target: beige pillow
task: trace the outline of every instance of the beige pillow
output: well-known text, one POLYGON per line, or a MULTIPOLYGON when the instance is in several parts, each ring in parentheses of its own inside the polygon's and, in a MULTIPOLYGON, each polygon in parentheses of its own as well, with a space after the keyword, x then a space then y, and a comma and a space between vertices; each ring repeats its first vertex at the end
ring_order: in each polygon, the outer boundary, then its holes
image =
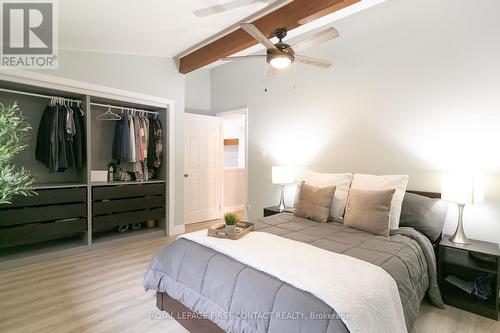
POLYGON ((328 220, 330 209, 335 191, 335 186, 321 187, 317 187, 303 183, 301 184, 298 203, 296 205, 294 214, 299 217, 310 219, 319 222, 327 222, 328 220))
POLYGON ((378 191, 355 189, 351 188, 349 195, 346 212, 344 219, 344 224, 351 227, 378 235, 389 236, 390 224, 390 219, 391 203, 396 189, 378 191))

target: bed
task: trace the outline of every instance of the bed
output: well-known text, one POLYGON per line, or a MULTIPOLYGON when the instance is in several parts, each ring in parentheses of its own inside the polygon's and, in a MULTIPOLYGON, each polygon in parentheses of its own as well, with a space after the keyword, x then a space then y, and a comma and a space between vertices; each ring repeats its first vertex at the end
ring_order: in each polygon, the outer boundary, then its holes
MULTIPOLYGON (((284 282, 276 277, 214 249, 186 238, 181 238, 157 253, 145 275, 144 286, 146 290, 152 289, 157 291, 157 305, 160 310, 165 310, 191 332, 267 332, 271 333, 292 332, 345 333, 354 331, 348 327, 344 312, 340 312, 312 292, 302 290, 292 283, 284 282)), ((426 295, 435 306, 443 306, 437 283, 435 257, 432 244, 425 236, 411 228, 401 228, 391 232, 390 237, 378 236, 336 223, 317 223, 286 212, 254 221, 256 234, 263 233, 292 241, 296 248, 303 243, 322 250, 360 260, 381 268, 392 277, 396 284, 404 314, 404 330, 410 331, 418 315, 421 302, 426 295)), ((367 309, 374 308, 373 304, 365 304, 367 309)), ((369 310, 360 316, 371 316, 369 310)), ((427 192, 427 196, 438 196, 427 192)), ((340 294, 341 290, 331 291, 340 294)))

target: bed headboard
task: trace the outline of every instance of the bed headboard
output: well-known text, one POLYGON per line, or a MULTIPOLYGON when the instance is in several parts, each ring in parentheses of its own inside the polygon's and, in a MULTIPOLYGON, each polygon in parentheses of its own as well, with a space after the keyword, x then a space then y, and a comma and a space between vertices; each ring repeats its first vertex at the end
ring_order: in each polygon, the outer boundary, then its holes
POLYGON ((431 198, 435 198, 440 199, 441 197, 441 193, 435 192, 417 191, 407 190, 408 193, 411 193, 427 197, 431 198))

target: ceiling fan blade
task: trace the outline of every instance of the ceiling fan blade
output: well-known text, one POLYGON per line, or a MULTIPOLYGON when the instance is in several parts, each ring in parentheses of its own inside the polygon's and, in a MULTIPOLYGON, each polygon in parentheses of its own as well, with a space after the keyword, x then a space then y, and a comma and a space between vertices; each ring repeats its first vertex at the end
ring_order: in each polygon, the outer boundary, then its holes
POLYGON ((267 72, 267 76, 274 76, 278 74, 278 70, 275 68, 271 66, 270 66, 267 72))
POLYGON ((256 3, 263 2, 268 2, 261 0, 232 0, 234 1, 227 2, 223 4, 215 5, 208 7, 192 11, 198 17, 205 17, 219 13, 232 10, 249 5, 256 3))
POLYGON ((306 49, 334 38, 338 37, 339 35, 338 31, 334 27, 330 27, 309 37, 299 42, 292 46, 293 52, 299 52, 306 49))
POLYGON ((260 59, 268 57, 265 55, 247 55, 245 56, 234 56, 226 57, 219 59, 222 61, 243 60, 260 59))
POLYGON ((276 46, 259 30, 252 24, 245 23, 241 24, 241 26, 242 30, 243 29, 255 39, 260 43, 263 45, 268 49, 274 50, 278 50, 276 46))
POLYGON ((311 65, 322 68, 328 68, 332 66, 332 62, 325 60, 313 58, 295 54, 295 61, 306 64, 311 65))

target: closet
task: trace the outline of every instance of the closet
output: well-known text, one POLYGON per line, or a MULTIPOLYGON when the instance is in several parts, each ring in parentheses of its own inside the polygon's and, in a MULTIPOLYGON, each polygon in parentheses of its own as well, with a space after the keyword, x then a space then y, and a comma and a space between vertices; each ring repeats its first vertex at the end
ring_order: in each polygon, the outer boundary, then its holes
MULTIPOLYGON (((54 257, 87 251, 112 244, 128 242, 173 233, 173 197, 171 144, 173 136, 173 102, 170 100, 32 73, 0 73, 0 103, 7 105, 17 102, 24 116, 32 127, 27 142, 27 149, 16 157, 15 165, 24 167, 32 172, 36 182, 35 187, 38 195, 30 197, 16 197, 12 205, 0 205, 0 269, 36 262, 54 257), (53 171, 37 157, 37 137, 40 145, 40 122, 49 103, 53 102, 57 101, 75 110, 78 104, 82 111, 84 140, 79 163, 53 171), (132 173, 123 180, 109 179, 96 181, 94 177, 96 171, 104 173, 110 169, 110 165, 117 167, 117 161, 113 159, 113 148, 118 118, 129 117, 142 120, 138 135, 147 135, 149 121, 157 121, 161 129, 161 139, 156 147, 162 163, 156 163, 155 173, 132 173)), ((145 155, 136 164, 148 168, 145 155)))

